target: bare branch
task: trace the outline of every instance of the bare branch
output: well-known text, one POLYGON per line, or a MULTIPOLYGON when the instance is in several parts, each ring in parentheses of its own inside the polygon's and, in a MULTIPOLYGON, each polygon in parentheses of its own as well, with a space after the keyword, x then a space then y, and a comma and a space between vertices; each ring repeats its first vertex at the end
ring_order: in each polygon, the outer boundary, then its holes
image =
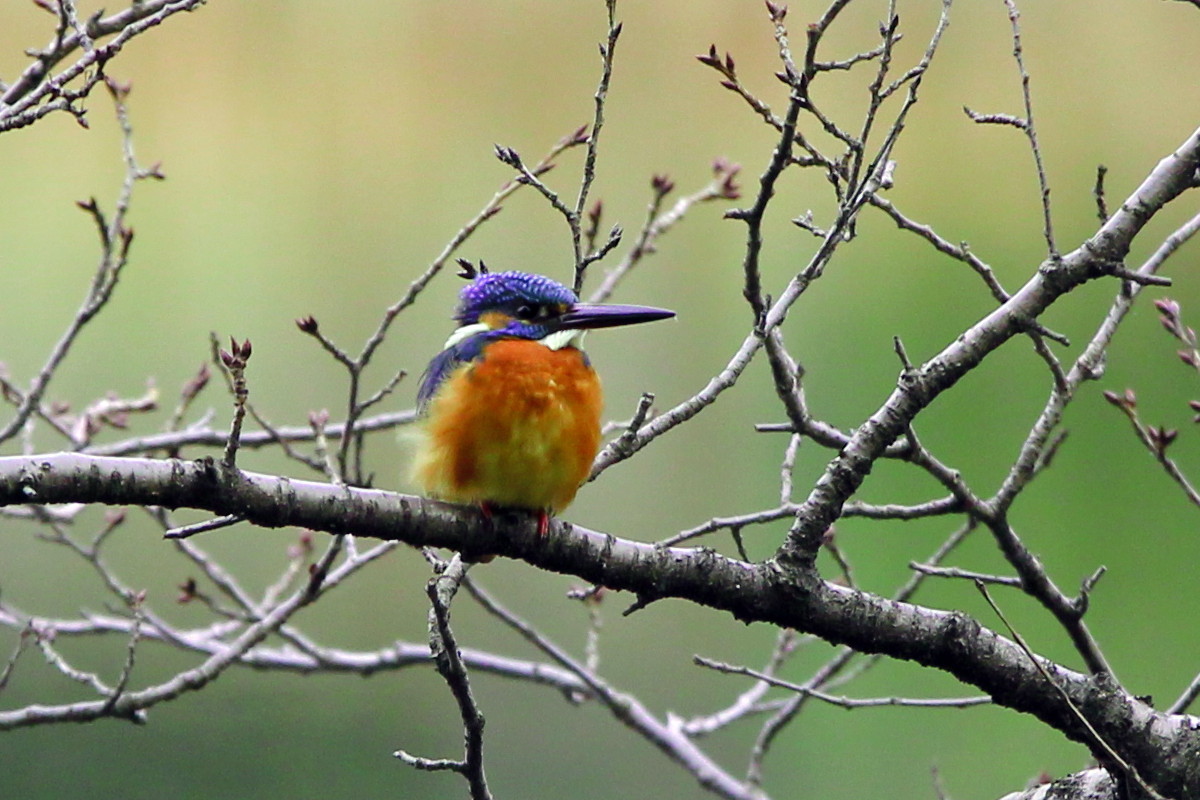
POLYGON ((693 660, 695 664, 726 674, 741 675, 754 678, 768 685, 793 691, 841 708, 850 709, 887 706, 900 706, 930 708, 964 708, 979 705, 991 705, 991 697, 985 696, 934 698, 910 698, 900 697, 852 698, 835 696, 806 686, 783 680, 763 672, 742 666, 737 666, 715 661, 696 655, 693 660))
POLYGON ((582 248, 580 222, 587 204, 592 184, 594 180, 600 134, 605 121, 605 107, 612 74, 614 53, 623 25, 616 21, 616 0, 606 0, 608 29, 606 42, 599 47, 602 60, 602 72, 594 97, 594 114, 587 140, 587 148, 579 190, 574 208, 567 217, 570 229, 575 259, 573 287, 577 294, 581 293, 587 265, 582 248))
POLYGON ((1022 588, 1022 582, 1020 578, 987 574, 951 567, 942 567, 916 562, 910 562, 909 566, 922 574, 941 577, 966 579, 983 583, 1000 585, 1018 588, 1022 588))
POLYGON ((144 0, 108 17, 94 16, 83 26, 69 31, 68 14, 73 14, 73 5, 61 5, 60 26, 48 47, 30 54, 35 58, 17 79, 0 93, 0 132, 27 126, 56 111, 70 112, 80 123, 86 125, 86 112, 76 104, 85 99, 93 88, 104 79, 103 67, 133 38, 157 26, 176 13, 194 10, 205 0, 144 0), (78 49, 84 49, 84 54, 73 64, 54 75, 50 74, 58 64, 78 49), (95 40, 110 35, 115 37, 102 45, 94 45, 95 40), (69 85, 82 78, 80 86, 73 90, 69 85))
POLYGON ((447 683, 458 705, 465 733, 465 753, 462 761, 432 760, 412 756, 401 750, 395 752, 396 757, 415 767, 426 770, 452 770, 461 773, 469 784, 472 800, 489 800, 492 796, 485 777, 483 761, 483 737, 484 719, 474 698, 465 666, 449 623, 449 606, 459 586, 466 576, 467 565, 457 553, 441 573, 428 582, 427 591, 431 604, 429 626, 430 650, 439 673, 447 683))

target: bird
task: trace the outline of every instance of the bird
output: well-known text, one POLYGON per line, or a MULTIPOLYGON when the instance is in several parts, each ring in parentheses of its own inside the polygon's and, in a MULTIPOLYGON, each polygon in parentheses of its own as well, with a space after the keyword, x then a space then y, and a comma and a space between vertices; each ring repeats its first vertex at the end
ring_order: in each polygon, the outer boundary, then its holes
POLYGON ((537 514, 539 536, 546 536, 550 519, 572 503, 601 446, 602 393, 599 378, 581 344, 587 330, 636 324, 675 317, 674 311, 644 306, 582 303, 573 290, 543 275, 517 271, 489 272, 486 265, 460 261, 469 284, 462 289, 454 316, 459 325, 426 369, 416 396, 422 427, 412 467, 412 478, 428 496, 455 503, 479 506, 488 519, 496 508, 519 509, 537 514))

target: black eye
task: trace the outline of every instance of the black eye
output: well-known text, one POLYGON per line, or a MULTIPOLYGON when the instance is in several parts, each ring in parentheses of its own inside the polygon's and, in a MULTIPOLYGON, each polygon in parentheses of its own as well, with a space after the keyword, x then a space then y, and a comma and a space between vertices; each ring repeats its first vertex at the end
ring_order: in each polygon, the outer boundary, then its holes
POLYGON ((532 305, 520 305, 515 311, 516 318, 523 321, 529 321, 538 317, 540 310, 538 306, 532 305))

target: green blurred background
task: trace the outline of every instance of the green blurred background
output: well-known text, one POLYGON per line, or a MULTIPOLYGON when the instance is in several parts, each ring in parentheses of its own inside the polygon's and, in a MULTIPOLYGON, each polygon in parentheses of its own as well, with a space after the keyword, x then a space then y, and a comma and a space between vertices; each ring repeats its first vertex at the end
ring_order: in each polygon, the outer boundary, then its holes
MULTIPOLYGON (((605 15, 602 2, 214 2, 133 42, 109 69, 134 85, 130 102, 139 159, 163 164, 167 183, 138 185, 130 221, 137 230, 131 263, 110 306, 89 328, 48 392, 79 407, 109 390, 131 397, 153 377, 167 405, 207 355, 209 331, 252 339, 251 396, 275 423, 302 424, 311 409, 343 407, 345 376, 291 322, 310 313, 344 346, 356 349, 381 315, 510 174, 490 153, 497 142, 532 160, 590 117, 605 15)), ((389 757, 397 747, 428 756, 457 756, 462 742, 450 693, 429 669, 370 677, 269 675, 234 668, 208 689, 151 710, 147 728, 116 722, 22 730, 0 737, 0 798, 318 797, 464 797, 459 778, 418 773, 389 757)), ((1055 465, 1015 506, 1014 523, 1068 591, 1102 563, 1110 568, 1095 594, 1089 622, 1126 686, 1167 704, 1200 668, 1194 565, 1200 558, 1195 511, 1152 463, 1099 391, 1136 387, 1146 421, 1185 428, 1174 455, 1200 475, 1200 448, 1185 404, 1197 388, 1145 302, 1118 337, 1104 380, 1086 387, 1066 418, 1071 434, 1055 465)), ((1107 164, 1110 205, 1115 205, 1200 119, 1200 12, 1184 2, 1022 2, 1026 54, 1062 248, 1071 249, 1097 225, 1091 190, 1097 164, 1107 164)), ((776 137, 693 58, 713 44, 734 54, 743 80, 777 109, 785 103, 770 27, 759 1, 626 2, 595 193, 630 240, 643 219, 652 174, 668 173, 684 192, 701 188, 717 155, 741 163, 752 188, 776 137)), ((900 147, 893 199, 908 214, 973 247, 1014 290, 1044 255, 1036 181, 1027 147, 1015 129, 974 126, 960 110, 1022 111, 1004 4, 961 0, 900 147)), ((1057 775, 1083 767, 1088 754, 1032 719, 1002 709, 853 711, 812 707, 778 740, 767 763, 767 789, 777 798, 933 797, 931 766, 955 798, 996 798, 1044 770, 1057 775)), ((866 210, 856 239, 791 314, 785 333, 807 369, 812 410, 845 429, 855 426, 888 395, 898 369, 890 338, 901 335, 912 359, 927 359, 993 304, 977 277, 866 210)), ((90 99, 90 131, 62 114, 0 141, 0 341, 0 358, 21 386, 34 374, 80 301, 98 256, 94 228, 73 202, 94 195, 110 209, 122 175, 119 135, 103 92, 90 99)), ((750 322, 739 292, 744 225, 721 220, 723 201, 695 209, 623 286, 619 299, 677 308, 678 323, 592 336, 589 347, 606 380, 611 417, 628 416, 640 391, 654 391, 665 408, 691 395, 728 361, 750 322)), ((582 491, 568 518, 622 536, 652 541, 710 518, 774 505, 785 437, 752 433, 754 422, 781 420, 767 372, 759 363, 712 409, 582 491)), ((498 797, 704 797, 693 780, 596 706, 571 707, 553 692, 476 674, 476 692, 488 720, 488 770, 498 797)), ((746 684, 690 666, 692 653, 757 666, 767 657, 775 631, 673 601, 621 618, 625 597, 606 603, 602 673, 661 713, 704 714, 729 702, 746 684)), ((933 452, 990 495, 1045 400, 1049 376, 1026 342, 1014 340, 921 417, 916 428, 933 452)), ((426 563, 400 550, 297 620, 323 644, 366 650, 424 637, 426 563)), ((34 615, 67 615, 108 602, 96 577, 22 523, 5 521, 0 539, 0 591, 34 615)), ((462 256, 569 278, 566 227, 538 196, 525 191, 465 246, 462 256)), ((951 520, 887 525, 843 521, 838 535, 863 587, 888 594, 950 532, 951 520)), ((481 582, 563 644, 582 653, 585 613, 563 595, 576 582, 500 560, 476 571, 481 582)), ((119 574, 180 625, 204 622, 200 609, 173 607, 174 587, 193 572, 137 513, 109 546, 119 574)), ((819 223, 829 219, 828 189, 815 173, 785 179, 766 233, 765 287, 776 294, 811 255, 814 242, 787 221, 812 207, 819 223)), ((446 337, 457 280, 446 272, 399 322, 370 377, 372 389, 400 366, 415 374, 446 337)), ((252 587, 269 582, 298 534, 236 527, 202 539, 252 587)), ((11 80, 52 33, 52 18, 24 0, 0 0, 0 77, 11 80)), ((846 691, 856 696, 970 694, 949 678, 901 663, 884 663, 846 691)), ((1078 292, 1051 310, 1046 323, 1072 337, 1071 358, 1091 335, 1117 286, 1107 281, 1078 292)), ((29 652, 0 700, 4 708, 85 696, 29 652)), ((528 658, 536 654, 462 598, 454 609, 459 643, 528 658)), ((1000 591, 997 598, 1036 649, 1079 666, 1064 637, 1031 602, 1000 591)), ((860 492, 866 501, 913 502, 942 494, 928 478, 882 464, 860 492)), ((830 35, 828 57, 872 47, 885 2, 855 2, 830 35)), ((817 93, 827 112, 853 126, 867 73, 830 75, 817 93)), ((940 3, 900 3, 903 67, 924 49, 940 3)), ((77 665, 116 678, 123 641, 61 642, 77 665)), ((930 585, 917 600, 996 622, 970 586, 930 585)), ((368 451, 378 485, 404 490, 403 449, 387 434, 368 451)), ((738 775, 758 725, 751 721, 703 743, 738 775)), ((1172 295, 1197 320, 1194 244, 1171 262, 1172 295)), ((146 644, 134 680, 142 686, 196 660, 146 644)), ((1133 264, 1197 207, 1186 196, 1141 238, 1133 264)), ((1007 571, 981 533, 952 561, 970 569, 1007 571)), ((806 444, 796 476, 801 497, 830 455, 806 444)), ((752 556, 768 556, 787 527, 779 524, 747 533, 752 556)), ((572 198, 582 160, 576 151, 547 180, 572 198)), ((834 651, 815 644, 783 674, 799 681, 834 651)), ((245 453, 246 467, 302 474, 273 455, 245 453)), ((795 3, 789 17, 795 43, 819 6, 795 3)), ((227 425, 229 404, 213 387, 200 399, 227 425)), ((406 409, 416 388, 410 379, 388 403, 406 409)), ((94 509, 77 526, 85 535, 101 523, 94 509)), ((14 646, 15 634, 1 631, 0 654, 14 646)), ((155 431, 164 414, 134 424, 155 431)), ((39 432, 38 448, 61 444, 39 432)))

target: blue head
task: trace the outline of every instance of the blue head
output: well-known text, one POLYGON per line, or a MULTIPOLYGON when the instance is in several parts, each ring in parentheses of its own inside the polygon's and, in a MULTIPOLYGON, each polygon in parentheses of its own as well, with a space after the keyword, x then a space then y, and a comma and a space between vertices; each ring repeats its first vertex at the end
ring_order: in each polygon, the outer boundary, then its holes
POLYGON ((514 271, 481 274, 461 291, 455 318, 463 326, 481 325, 493 332, 493 338, 508 337, 539 339, 562 328, 560 324, 561 318, 578 304, 578 297, 571 289, 544 276, 514 271))
POLYGON ((480 274, 460 292, 460 300, 454 316, 460 325, 428 367, 418 393, 418 404, 423 410, 446 378, 460 366, 483 357, 487 345, 493 341, 516 338, 537 341, 554 350, 577 346, 584 331, 595 328, 613 327, 674 317, 673 311, 642 306, 589 304, 579 302, 576 294, 564 285, 540 275, 514 271, 480 274))

